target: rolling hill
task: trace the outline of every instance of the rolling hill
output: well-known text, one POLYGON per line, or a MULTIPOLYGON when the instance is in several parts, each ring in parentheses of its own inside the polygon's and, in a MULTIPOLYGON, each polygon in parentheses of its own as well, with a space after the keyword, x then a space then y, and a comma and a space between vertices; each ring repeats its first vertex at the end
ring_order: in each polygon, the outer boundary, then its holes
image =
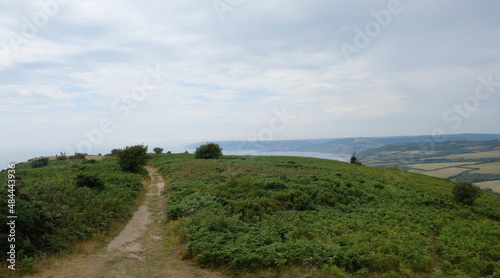
POLYGON ((500 193, 500 140, 492 140, 490 141, 462 141, 432 142, 424 144, 408 143, 389 144, 373 149, 360 152, 357 156, 364 164, 376 167, 394 167, 413 172, 418 173, 465 182, 476 183, 483 188, 492 190, 500 193))
POLYGON ((251 277, 494 277, 500 273, 500 203, 498 197, 484 193, 471 207, 456 201, 451 193, 455 182, 399 170, 360 166, 337 161, 302 157, 227 156, 216 160, 197 160, 188 154, 178 155, 157 155, 151 162, 169 178, 167 220, 171 222, 185 249, 185 255, 201 266, 228 269, 231 273, 251 277))
MULTIPOLYGON (((172 254, 193 262, 200 267, 216 269, 230 276, 249 277, 497 277, 500 273, 500 203, 498 197, 491 194, 483 194, 472 204, 464 204, 455 198, 453 192, 456 182, 391 168, 379 168, 356 165, 338 161, 303 157, 225 156, 219 159, 195 159, 193 154, 155 154, 149 163, 163 175, 166 187, 163 193, 166 201, 164 225, 161 229, 168 240, 169 249, 157 250, 179 250, 172 254)), ((45 257, 74 248, 73 244, 96 236, 104 240, 103 233, 108 230, 113 221, 123 221, 129 213, 135 197, 141 198, 141 175, 121 172, 115 157, 107 157, 102 160, 49 161, 47 166, 32 169, 20 167, 16 174, 18 181, 18 215, 22 225, 18 231, 20 268, 32 272, 37 261, 32 258, 45 257), (91 176, 97 177, 102 187, 91 188, 95 181, 91 176)), ((0 176, 3 181, 8 178, 8 172, 2 171, 0 176)), ((7 231, 1 231, 2 242, 6 242, 7 231)), ((149 267, 161 267, 144 264, 150 274, 155 272, 149 267)), ((1 244, 2 252, 6 255, 7 245, 1 244)), ((2 199, 2 206, 7 207, 7 202, 2 199)))

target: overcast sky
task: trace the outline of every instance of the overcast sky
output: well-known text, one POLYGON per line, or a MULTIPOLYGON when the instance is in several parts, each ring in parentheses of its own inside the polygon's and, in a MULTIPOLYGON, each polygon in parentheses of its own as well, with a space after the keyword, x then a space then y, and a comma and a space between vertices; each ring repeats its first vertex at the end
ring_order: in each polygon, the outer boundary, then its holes
POLYGON ((148 0, 92 1, 48 0, 34 1, 0 0, 0 125, 2 136, 0 162, 19 161, 35 156, 76 151, 107 154, 111 149, 139 143, 173 149, 182 144, 213 140, 250 140, 324 138, 370 136, 417 135, 437 133, 500 133, 500 25, 498 1, 402 1, 252 0, 196 0, 170 1, 148 0))

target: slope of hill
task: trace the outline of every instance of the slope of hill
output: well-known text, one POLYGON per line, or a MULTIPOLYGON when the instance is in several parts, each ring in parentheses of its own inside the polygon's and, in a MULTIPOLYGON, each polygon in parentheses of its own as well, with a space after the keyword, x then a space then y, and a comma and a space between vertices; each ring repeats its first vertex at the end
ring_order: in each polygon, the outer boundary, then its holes
MULTIPOLYGON (((6 263, 9 250, 15 249, 15 267, 17 274, 33 271, 35 267, 34 257, 52 254, 73 248, 75 243, 86 239, 103 237, 113 224, 126 218, 135 198, 142 187, 141 180, 143 176, 139 174, 126 173, 121 170, 115 158, 106 158, 100 161, 81 159, 51 160, 46 159, 47 165, 32 169, 29 163, 18 164, 13 170, 0 172, 0 177, 4 194, 0 199, 0 218, 13 220, 16 224, 12 227, 4 224, 0 228, 0 254, 2 271, 7 269, 6 263), (7 198, 7 192, 12 193, 12 198, 7 198), (8 240, 12 234, 16 241, 8 240), (15 248, 11 248, 11 244, 15 244, 15 248)), ((0 277, 4 273, 0 271, 0 277)))
POLYGON ((488 277, 497 277, 500 273, 500 203, 498 197, 485 193, 471 206, 456 202, 451 192, 454 182, 399 170, 367 167, 329 160, 293 157, 271 157, 229 156, 216 160, 195 160, 190 154, 174 155, 156 155, 152 161, 170 180, 167 187, 169 197, 167 217, 185 247, 185 256, 192 259, 201 266, 220 267, 247 277, 488 277))
MULTIPOLYGON (((152 156, 151 165, 156 165, 166 178, 167 209, 166 216, 168 223, 162 228, 158 225, 156 232, 164 231, 170 248, 157 248, 158 255, 150 253, 136 255, 164 258, 180 253, 180 257, 189 258, 200 266, 217 268, 229 274, 244 277, 497 277, 500 273, 500 203, 498 197, 485 193, 471 205, 460 204, 453 198, 452 189, 454 182, 399 170, 367 167, 330 160, 299 157, 278 157, 228 156, 215 160, 196 160, 192 154, 164 154, 152 156), (166 249, 178 251, 164 255, 166 249)), ((17 178, 16 208, 19 224, 16 236, 20 270, 33 270, 33 255, 51 254, 72 246, 73 242, 95 236, 100 237, 109 227, 110 221, 124 219, 140 186, 141 175, 121 172, 114 157, 99 161, 50 161, 48 166, 34 169, 18 169, 15 174, 17 178), (103 183, 103 189, 77 188, 78 175, 98 177, 103 183)), ((127 259, 121 255, 109 265, 115 272, 106 273, 107 262, 99 264, 103 277, 113 277, 120 268, 116 263, 127 259)), ((1 230, 2 250, 8 250, 5 227, 1 230)), ((146 264, 150 274, 160 278, 154 271, 154 265, 146 264)), ((0 179, 10 179, 7 172, 0 172, 0 179)), ((149 235, 144 235, 144 242, 154 244, 149 235)), ((0 206, 8 207, 6 199, 2 198, 0 206)), ((143 264, 140 260, 132 264, 140 268, 143 264)), ((159 196, 154 206, 163 207, 158 200, 159 196)), ((87 262, 93 262, 99 258, 93 257, 87 262)), ((181 261, 169 258, 169 263, 181 261)))
POLYGON ((500 140, 492 140, 490 141, 460 141, 442 142, 438 143, 432 142, 424 144, 409 143, 391 144, 361 152, 356 156, 366 165, 378 167, 394 167, 418 173, 461 181, 476 183, 484 188, 491 188, 495 191, 500 192, 497 184, 493 183, 495 181, 500 182, 500 140))

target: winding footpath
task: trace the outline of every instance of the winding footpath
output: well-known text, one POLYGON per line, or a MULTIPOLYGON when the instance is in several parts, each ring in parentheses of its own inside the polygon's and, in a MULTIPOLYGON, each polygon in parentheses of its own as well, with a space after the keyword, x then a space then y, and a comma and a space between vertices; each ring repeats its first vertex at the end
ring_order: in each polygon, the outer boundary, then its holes
POLYGON ((162 192, 166 185, 164 180, 155 167, 146 167, 151 177, 151 181, 148 186, 144 202, 138 209, 121 233, 116 237, 104 248, 97 250, 94 254, 72 256, 58 261, 42 272, 26 277, 49 278, 64 278, 68 277, 75 278, 79 277, 85 278, 163 277, 187 278, 194 277, 220 278, 225 276, 217 272, 198 268, 189 261, 180 259, 179 248, 165 243, 173 240, 168 238, 167 227, 164 221, 166 199, 162 192))

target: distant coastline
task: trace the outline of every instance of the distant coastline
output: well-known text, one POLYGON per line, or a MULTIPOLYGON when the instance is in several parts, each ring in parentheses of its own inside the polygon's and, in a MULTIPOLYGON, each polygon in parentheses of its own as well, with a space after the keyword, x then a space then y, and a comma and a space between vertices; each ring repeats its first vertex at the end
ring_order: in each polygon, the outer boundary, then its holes
POLYGON ((223 151, 223 154, 228 155, 244 155, 267 156, 287 156, 306 157, 335 160, 346 162, 348 161, 348 156, 340 154, 327 153, 313 152, 298 152, 276 151, 277 152, 269 151, 253 151, 255 152, 247 151, 223 151))

